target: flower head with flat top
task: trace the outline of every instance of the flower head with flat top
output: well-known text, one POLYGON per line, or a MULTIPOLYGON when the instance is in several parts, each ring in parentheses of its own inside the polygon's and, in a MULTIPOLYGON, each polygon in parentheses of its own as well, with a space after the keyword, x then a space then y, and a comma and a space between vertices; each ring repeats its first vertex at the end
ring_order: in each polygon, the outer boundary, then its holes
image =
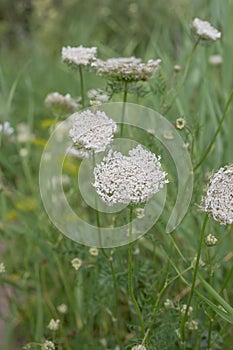
POLYGON ((220 32, 215 28, 207 21, 204 21, 198 18, 194 18, 191 25, 193 31, 195 35, 196 35, 201 39, 203 40, 216 41, 216 40, 221 38, 221 32, 220 32))
POLYGON ((75 116, 73 124, 70 130, 69 135, 73 141, 75 145, 77 145, 79 149, 86 151, 93 151, 97 153, 105 150, 108 145, 112 142, 114 134, 117 130, 117 124, 105 114, 105 112, 100 111, 92 112, 91 110, 87 110, 75 116))
POLYGON ((213 218, 215 220, 222 224, 233 224, 233 163, 232 165, 226 166, 221 168, 215 173, 210 177, 210 182, 205 195, 202 199, 201 209, 206 212, 210 214, 213 218))
POLYGON ((97 48, 95 47, 88 48, 84 47, 82 45, 78 47, 70 47, 70 46, 62 48, 62 60, 75 68, 79 67, 80 66, 85 66, 85 67, 91 64, 96 58, 97 52, 97 48))
POLYGON ((160 59, 155 60, 151 59, 146 63, 142 63, 140 58, 130 57, 128 58, 122 57, 118 58, 110 58, 105 61, 98 59, 92 63, 92 67, 96 72, 97 75, 103 76, 121 81, 132 82, 143 80, 146 80, 154 75, 157 69, 159 68, 161 61, 160 59))
POLYGON ((95 181, 93 185, 99 195, 107 204, 111 205, 116 203, 129 204, 136 204, 145 202, 162 188, 168 181, 166 178, 166 173, 161 170, 160 157, 156 157, 153 153, 149 152, 140 145, 135 148, 130 150, 128 157, 119 152, 110 150, 106 157, 94 168, 94 177, 95 181))

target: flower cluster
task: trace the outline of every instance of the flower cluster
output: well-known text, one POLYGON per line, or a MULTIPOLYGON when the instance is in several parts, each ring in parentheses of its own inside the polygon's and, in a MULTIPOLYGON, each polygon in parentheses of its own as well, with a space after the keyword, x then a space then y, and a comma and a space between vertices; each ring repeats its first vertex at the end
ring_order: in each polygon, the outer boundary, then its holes
POLYGON ((57 320, 51 319, 47 327, 48 327, 49 330, 53 331, 57 331, 59 328, 60 321, 58 318, 57 320))
POLYGON ((96 59, 97 49, 96 47, 87 48, 82 46, 76 47, 70 47, 70 46, 62 48, 62 60, 67 63, 71 65, 75 68, 79 67, 80 66, 87 66, 89 65, 96 59))
POLYGON ((3 135, 8 136, 12 135, 14 131, 14 130, 13 126, 12 128, 9 122, 7 121, 5 122, 1 123, 3 124, 0 123, 0 134, 2 133, 3 135))
POLYGON ((141 59, 133 57, 127 58, 119 57, 121 58, 111 58, 104 61, 99 59, 92 63, 92 67, 96 72, 97 75, 105 76, 109 78, 113 78, 120 81, 124 81, 131 82, 135 81, 146 80, 154 75, 157 69, 159 68, 161 61, 160 59, 154 60, 150 60, 146 63, 142 63, 141 59))
POLYGON ((192 29, 195 35, 196 34, 200 39, 205 40, 216 41, 216 40, 221 38, 221 32, 220 32, 215 28, 207 21, 200 20, 199 18, 194 18, 192 22, 192 29))
POLYGON ((44 340, 46 341, 42 344, 41 349, 42 350, 55 350, 55 346, 53 342, 48 340, 44 340))
POLYGON ((57 92, 53 92, 53 93, 48 94, 45 99, 45 105, 50 108, 57 109, 61 110, 61 111, 73 113, 79 106, 76 102, 71 96, 70 94, 66 94, 65 96, 57 92))
POLYGON ((218 221, 222 224, 233 224, 233 165, 229 165, 231 166, 222 167, 210 178, 210 182, 205 195, 202 199, 201 209, 206 212, 210 213, 214 220, 218 221))
POLYGON ((110 150, 107 156, 103 159, 101 163, 96 166, 94 170, 94 175, 95 181, 93 185, 99 195, 107 204, 111 205, 117 203, 130 204, 128 203, 136 204, 142 202, 144 202, 160 190, 168 181, 166 178, 166 173, 161 170, 160 156, 157 158, 154 154, 142 148, 139 144, 137 147, 129 151, 129 156, 126 156, 119 152, 110 150))
POLYGON ((214 235, 210 234, 208 234, 205 238, 205 242, 207 246, 212 247, 210 246, 215 246, 217 244, 218 240, 214 235))
POLYGON ((75 145, 76 145, 81 149, 91 151, 100 152, 105 150, 107 146, 112 142, 114 133, 117 131, 117 124, 111 119, 103 112, 99 111, 93 112, 91 110, 87 110, 75 116, 73 124, 70 130, 69 134, 75 145))
POLYGON ((92 89, 87 92, 87 95, 90 101, 90 104, 99 104, 99 105, 103 103, 107 103, 109 100, 110 96, 104 91, 100 89, 92 89))

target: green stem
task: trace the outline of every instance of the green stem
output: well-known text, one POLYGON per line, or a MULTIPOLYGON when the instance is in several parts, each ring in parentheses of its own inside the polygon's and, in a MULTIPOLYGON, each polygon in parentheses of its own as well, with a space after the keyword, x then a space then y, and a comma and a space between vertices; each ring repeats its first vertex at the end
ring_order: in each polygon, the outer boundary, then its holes
POLYGON ((82 101, 82 107, 85 108, 85 99, 84 84, 83 73, 82 68, 80 65, 79 68, 80 82, 80 86, 82 101))
POLYGON ((232 92, 229 97, 228 99, 222 115, 220 119, 218 127, 209 145, 201 158, 194 167, 194 171, 201 165, 208 155, 218 135, 221 130, 221 128, 227 114, 228 109, 230 105, 231 101, 233 97, 233 92, 232 92))
POLYGON ((199 265, 201 253, 202 246, 204 238, 206 225, 207 225, 208 218, 208 214, 205 214, 204 222, 203 223, 199 240, 198 250, 194 270, 192 283, 190 291, 184 316, 181 323, 181 336, 182 342, 185 349, 185 324, 188 316, 189 310, 194 292, 196 283, 199 265))
MULTIPOLYGON (((101 228, 100 223, 100 214, 99 216, 97 197, 96 192, 95 195, 95 203, 96 221, 98 229, 99 243, 100 248, 103 255, 109 263, 111 271, 113 281, 115 296, 115 315, 116 321, 114 324, 115 331, 118 345, 120 345, 119 333, 118 324, 118 308, 119 310, 118 303, 119 298, 118 293, 118 283, 113 262, 111 257, 108 256, 105 250, 102 246, 101 228)), ((95 159, 95 154, 93 150, 93 170, 96 164, 95 159)))
POLYGON ((124 83, 124 88, 123 103, 122 113, 121 124, 120 136, 122 137, 123 133, 124 123, 125 115, 125 111, 127 99, 128 87, 128 83, 126 80, 124 83))
POLYGON ((172 107, 173 103, 179 94, 181 89, 183 86, 187 76, 187 72, 188 73, 191 61, 191 60, 196 49, 200 41, 200 39, 198 39, 193 46, 191 51, 187 59, 187 61, 184 69, 184 73, 180 82, 177 88, 176 92, 171 101, 165 110, 162 111, 163 114, 167 113, 171 107, 172 107))
POLYGON ((130 205, 129 229, 129 233, 130 241, 128 249, 128 289, 130 297, 134 305, 140 324, 141 328, 142 336, 143 338, 145 334, 145 328, 141 312, 138 304, 134 294, 133 287, 133 274, 132 247, 133 247, 132 240, 132 225, 133 211, 133 207, 134 206, 130 205))

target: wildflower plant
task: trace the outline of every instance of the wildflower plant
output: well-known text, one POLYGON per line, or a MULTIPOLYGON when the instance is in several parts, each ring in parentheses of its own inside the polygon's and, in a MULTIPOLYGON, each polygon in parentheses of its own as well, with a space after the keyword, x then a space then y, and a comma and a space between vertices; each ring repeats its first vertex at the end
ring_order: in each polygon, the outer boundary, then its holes
MULTIPOLYGON (((38 31, 30 27, 32 70, 25 61, 26 53, 24 44, 10 49, 6 47, 8 40, 3 40, 2 61, 0 72, 0 140, 1 146, 0 159, 0 315, 0 348, 9 347, 36 350, 74 349, 153 350, 230 349, 233 319, 232 298, 232 172, 231 145, 232 125, 230 117, 233 95, 231 87, 231 21, 233 10, 230 0, 217 5, 213 1, 208 5, 177 2, 174 12, 171 0, 165 5, 153 1, 132 3, 109 0, 107 8, 102 0, 94 9, 87 3, 70 1, 57 4, 36 2, 33 11, 33 24, 38 31), (67 46, 73 39, 91 46, 67 46), (43 153, 40 165, 40 192, 36 180, 42 149, 43 153), (62 44, 60 64, 53 55, 62 44), (77 75, 79 84, 78 94, 74 94, 77 75), (203 12, 208 20, 204 21, 196 16, 203 12), (52 83, 54 91, 66 91, 64 95, 58 92, 49 93, 52 83), (205 189, 206 175, 213 172, 205 189), (37 17, 43 20, 43 26, 37 26, 37 17), (41 209, 41 198, 48 215, 41 209), (95 20, 87 23, 94 11, 95 20), (67 72, 64 68, 65 64, 72 69, 67 72), (11 55, 17 50, 17 60, 11 55), (40 79, 46 70, 46 79, 40 79)), ((3 28, 8 28, 3 12, 3 28)))

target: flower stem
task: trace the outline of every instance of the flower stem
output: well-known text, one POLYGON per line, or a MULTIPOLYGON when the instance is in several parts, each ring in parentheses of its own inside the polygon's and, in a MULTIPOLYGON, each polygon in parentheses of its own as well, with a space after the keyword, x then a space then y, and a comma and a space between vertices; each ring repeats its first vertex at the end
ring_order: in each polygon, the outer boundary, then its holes
POLYGON ((83 71, 81 66, 79 66, 79 70, 80 82, 80 86, 82 101, 82 107, 85 108, 85 99, 84 86, 83 71))
MULTIPOLYGON (((95 194, 95 203, 96 221, 98 229, 99 243, 100 248, 102 253, 105 258, 109 263, 111 271, 115 295, 115 315, 116 321, 114 322, 114 326, 118 345, 120 345, 119 333, 118 322, 118 314, 119 306, 118 299, 119 301, 118 288, 118 283, 113 262, 111 256, 109 257, 106 252, 102 245, 101 229, 100 222, 100 218, 98 209, 98 205, 96 193, 95 194)), ((96 164, 94 150, 93 152, 93 171, 96 164)))
POLYGON ((126 80, 124 83, 124 88, 123 103, 122 113, 121 124, 120 136, 122 137, 123 133, 124 124, 125 114, 125 109, 127 100, 128 88, 128 83, 126 80))
POLYGON ((194 292, 196 283, 199 265, 201 253, 202 246, 205 233, 205 229, 207 224, 208 218, 208 214, 205 214, 205 216, 202 227, 199 240, 198 250, 194 270, 192 283, 190 291, 184 316, 181 323, 181 335, 182 343, 184 346, 185 349, 185 324, 188 316, 189 310, 194 292))
POLYGON ((130 205, 129 230, 130 242, 128 248, 128 289, 130 297, 134 305, 140 324, 141 328, 142 336, 143 338, 145 334, 145 328, 141 312, 134 294, 133 287, 133 272, 132 249, 132 225, 133 211, 133 207, 134 206, 130 205))
POLYGON ((227 114, 228 109, 230 105, 231 101, 233 97, 233 93, 232 91, 228 99, 222 115, 220 119, 218 127, 209 145, 201 158, 194 167, 194 171, 201 165, 208 155, 211 150, 212 147, 218 135, 221 130, 221 128, 227 114))
POLYGON ((189 70, 190 64, 194 53, 200 41, 200 39, 198 39, 193 46, 191 51, 187 59, 184 70, 184 73, 179 84, 178 85, 176 92, 171 100, 171 101, 167 107, 162 112, 163 114, 167 113, 170 109, 172 107, 173 103, 179 94, 181 89, 183 86, 187 76, 187 74, 189 70))

